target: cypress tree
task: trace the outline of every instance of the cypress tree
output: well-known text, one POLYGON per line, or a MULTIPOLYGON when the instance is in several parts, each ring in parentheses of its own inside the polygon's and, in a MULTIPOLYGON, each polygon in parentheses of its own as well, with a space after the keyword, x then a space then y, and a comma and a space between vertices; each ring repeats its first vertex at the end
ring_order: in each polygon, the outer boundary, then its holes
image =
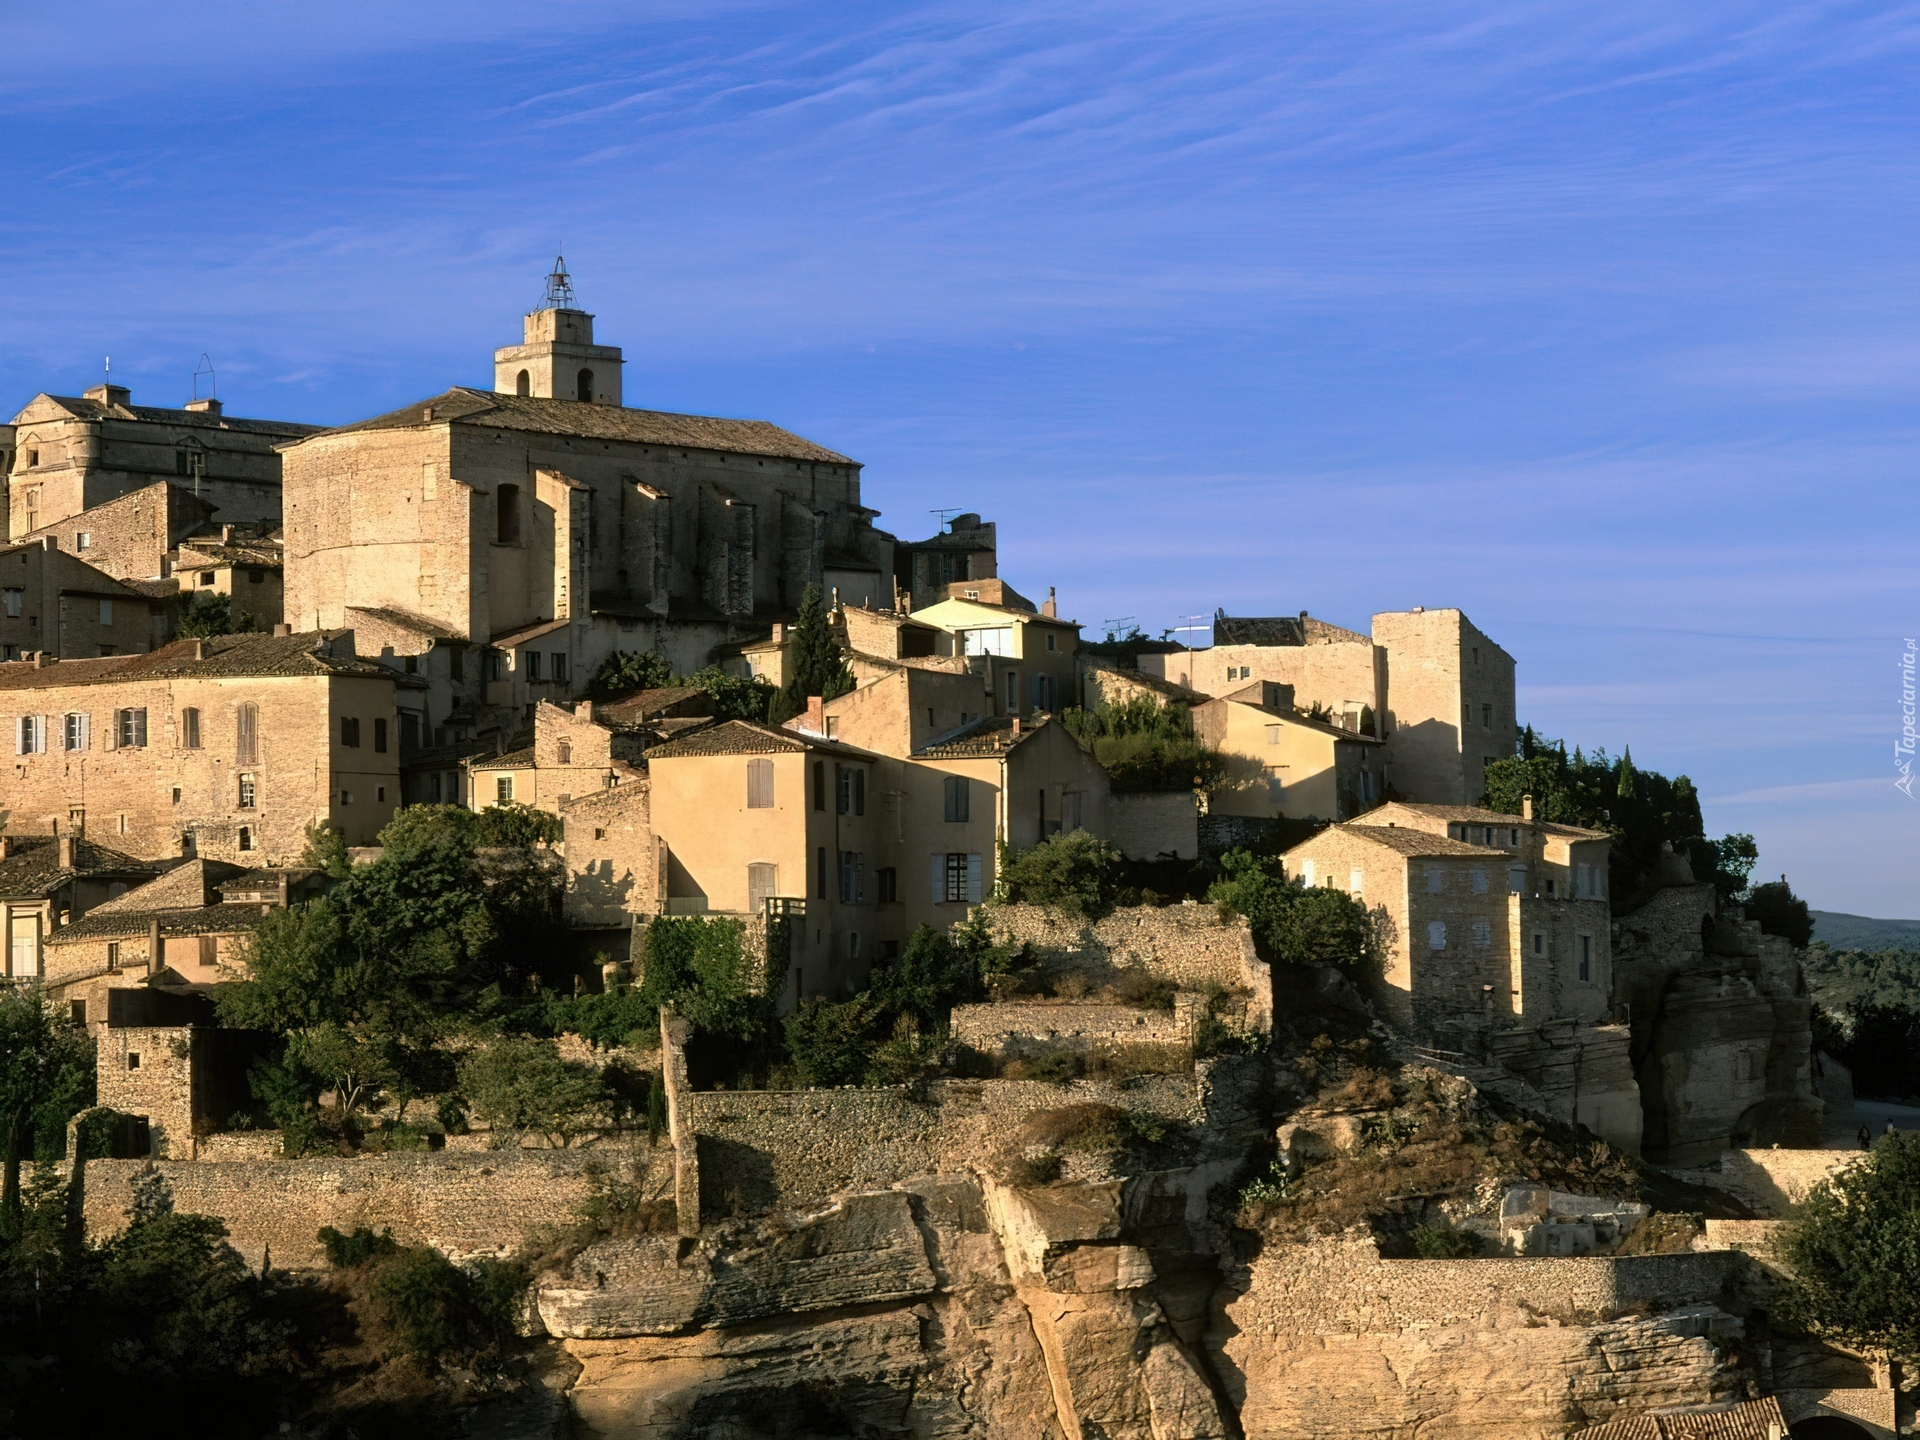
POLYGON ((833 637, 820 589, 809 585, 803 595, 795 623, 790 634, 788 657, 788 679, 782 694, 790 714, 804 713, 809 696, 818 695, 828 701, 854 689, 854 678, 842 652, 833 637))

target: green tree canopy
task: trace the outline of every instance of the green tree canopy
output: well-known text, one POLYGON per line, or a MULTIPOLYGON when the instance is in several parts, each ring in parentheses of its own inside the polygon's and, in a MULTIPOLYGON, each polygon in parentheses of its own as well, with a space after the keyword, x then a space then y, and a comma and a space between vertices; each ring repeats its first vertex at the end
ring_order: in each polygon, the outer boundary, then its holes
POLYGON ((1815 1187, 1788 1226, 1783 1250, 1795 1275, 1783 1318, 1860 1346, 1882 1347, 1903 1358, 1920 1358, 1920 1133, 1902 1130, 1880 1138, 1869 1155, 1815 1187))
POLYGON ((809 697, 816 696, 829 701, 854 689, 854 679, 843 652, 833 636, 829 617, 819 587, 809 585, 803 594, 796 620, 789 633, 787 655, 787 682, 782 691, 784 704, 789 714, 804 714, 809 697))
POLYGON ((1206 898, 1226 913, 1246 917, 1257 945, 1272 963, 1301 966, 1323 964, 1351 971, 1378 968, 1383 954, 1375 919, 1360 902, 1344 891, 1327 887, 1310 888, 1283 878, 1276 860, 1233 849, 1221 857, 1222 878, 1211 887, 1206 898))
POLYGON ((589 684, 589 696, 597 702, 617 700, 644 690, 664 687, 671 683, 672 669, 665 657, 657 652, 633 652, 615 651, 599 666, 589 684))
POLYGON ((1003 848, 999 869, 999 899, 1010 904, 1032 904, 1091 919, 1109 913, 1119 899, 1123 858, 1119 849, 1083 830, 1050 837, 1029 849, 1003 848))
POLYGON ((1144 693, 1114 704, 1103 703, 1090 711, 1074 706, 1061 713, 1061 723, 1088 749, 1106 772, 1115 791, 1125 792, 1204 790, 1214 786, 1227 771, 1224 758, 1194 740, 1188 707, 1178 704, 1162 704, 1155 696, 1144 693))
POLYGON ((250 614, 233 606, 231 595, 223 593, 196 592, 184 608, 175 625, 175 638, 208 638, 254 631, 254 621, 250 614))
POLYGON ((1804 948, 1810 943, 1814 925, 1807 902, 1794 894, 1784 876, 1779 881, 1762 883, 1749 889, 1744 902, 1747 917, 1759 923, 1763 933, 1788 939, 1795 947, 1804 948))
POLYGON ((64 1127, 71 1116, 92 1103, 94 1090, 94 1047, 90 1039, 47 999, 37 983, 0 984, 0 1131, 5 1143, 4 1182, 0 1186, 0 1235, 17 1235, 21 1221, 20 1162, 38 1148, 49 1160, 57 1157, 64 1144, 64 1127))

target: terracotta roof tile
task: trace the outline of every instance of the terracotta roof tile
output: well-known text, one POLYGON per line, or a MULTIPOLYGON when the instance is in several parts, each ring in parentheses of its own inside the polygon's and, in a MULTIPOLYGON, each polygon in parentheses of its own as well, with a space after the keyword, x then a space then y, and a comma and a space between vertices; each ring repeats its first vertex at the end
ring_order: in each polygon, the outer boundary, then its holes
POLYGON ((366 659, 335 657, 319 649, 328 637, 326 631, 286 636, 246 633, 199 640, 179 640, 147 654, 58 661, 42 667, 28 660, 0 664, 0 691, 45 689, 187 677, 263 677, 321 675, 355 676, 386 679, 404 687, 423 688, 426 682, 398 674, 391 668, 366 659), (205 644, 204 656, 196 659, 196 645, 205 644))
POLYGON ((957 758, 990 757, 1007 753, 1032 737, 1053 722, 1050 716, 1040 715, 1024 722, 1016 735, 1011 716, 986 716, 931 740, 916 755, 932 758, 957 758))
POLYGON ((688 757, 805 752, 810 750, 865 760, 880 758, 870 752, 807 732, 773 728, 734 719, 649 750, 646 756, 649 765, 658 760, 688 757))

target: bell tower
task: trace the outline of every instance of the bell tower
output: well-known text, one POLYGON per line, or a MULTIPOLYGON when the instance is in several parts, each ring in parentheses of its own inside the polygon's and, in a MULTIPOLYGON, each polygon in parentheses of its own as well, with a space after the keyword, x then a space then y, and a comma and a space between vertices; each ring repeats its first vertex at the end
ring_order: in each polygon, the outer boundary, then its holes
POLYGON ((556 258, 541 308, 524 316, 524 343, 498 349, 494 353, 496 393, 566 400, 620 407, 622 403, 622 350, 593 344, 593 316, 577 308, 574 290, 562 256, 556 258))

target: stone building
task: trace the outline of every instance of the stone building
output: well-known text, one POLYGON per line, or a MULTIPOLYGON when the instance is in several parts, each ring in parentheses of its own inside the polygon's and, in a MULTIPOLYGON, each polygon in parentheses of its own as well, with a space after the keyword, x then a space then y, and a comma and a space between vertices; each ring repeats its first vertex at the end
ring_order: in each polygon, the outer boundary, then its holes
POLYGON ((217 509, 211 502, 170 481, 157 481, 85 510, 42 525, 19 538, 29 540, 51 538, 57 548, 81 559, 123 583, 170 578, 174 551, 183 541, 209 527, 217 509))
POLYGON ((230 600, 235 623, 257 630, 270 630, 284 621, 283 544, 273 537, 224 524, 212 533, 196 533, 182 540, 165 564, 177 580, 180 597, 189 602, 202 595, 224 595, 230 600))
POLYGON ((1482 772, 1488 762, 1513 756, 1518 738, 1513 659, 1456 609, 1376 613, 1371 637, 1320 621, 1303 612, 1296 617, 1250 618, 1215 615, 1212 648, 1140 654, 1139 669, 1211 695, 1224 695, 1255 680, 1293 686, 1295 706, 1348 729, 1378 734, 1386 743, 1383 755, 1385 793, 1429 804, 1475 805, 1484 795, 1482 772))
POLYGON ((496 355, 496 392, 458 388, 386 415, 308 437, 285 449, 286 614, 302 627, 358 626, 354 606, 406 617, 440 643, 473 651, 459 678, 434 676, 425 725, 516 729, 533 701, 569 699, 613 651, 659 651, 682 674, 702 668, 719 647, 766 634, 772 622, 791 618, 807 585, 837 587, 847 602, 890 604, 893 542, 862 503, 857 462, 766 422, 681 415, 623 407, 618 350, 594 343, 591 315, 557 303, 526 317, 524 342, 496 355), (581 400, 580 372, 591 372, 590 400, 581 400))
POLYGON ((912 620, 944 631, 940 653, 965 657, 987 678, 995 714, 1006 716, 1052 713, 1076 702, 1078 695, 1075 662, 1080 627, 1077 622, 1061 620, 1052 596, 1038 608, 1001 581, 989 580, 951 585, 947 599, 914 611, 912 620))
POLYGON ((8 476, 9 537, 22 537, 165 480, 215 507, 224 522, 278 522, 281 512, 281 460, 276 448, 316 432, 317 426, 225 416, 218 400, 196 400, 179 409, 132 405, 128 388, 108 384, 90 388, 80 398, 40 394, 14 417, 13 460, 8 476))
POLYGON ((525 804, 560 816, 569 800, 644 778, 640 762, 647 743, 647 734, 636 726, 609 726, 597 712, 593 702, 582 700, 570 710, 544 701, 536 702, 532 744, 514 751, 476 757, 465 762, 470 775, 471 808, 478 810, 497 804, 525 804))
POLYGON ((85 916, 95 908, 153 880, 180 862, 172 860, 140 860, 68 832, 57 836, 0 835, 0 933, 7 937, 3 972, 10 978, 42 977, 47 973, 45 947, 50 936, 85 916))
POLYGON ((82 560, 57 548, 50 536, 0 549, 0 663, 22 661, 33 654, 67 660, 143 653, 154 647, 155 612, 163 608, 148 596, 116 580, 82 560))
POLYGON ((310 823, 333 821, 353 844, 369 844, 400 801, 395 694, 419 683, 356 655, 351 631, 330 634, 240 635, 173 643, 149 654, 85 660, 41 660, 0 665, 0 713, 9 734, 28 737, 27 748, 13 755, 0 823, 17 834, 86 833, 138 858, 196 855, 259 864, 287 863, 300 857, 310 823))
POLYGON ((997 531, 994 522, 983 522, 978 514, 965 513, 952 517, 939 534, 922 541, 897 543, 894 554, 896 590, 909 609, 917 610, 947 598, 953 585, 994 579, 997 575, 997 531))
POLYGON ((1209 815, 1276 818, 1349 820, 1378 805, 1381 797, 1381 741, 1370 734, 1302 714, 1294 706, 1291 686, 1264 680, 1196 705, 1191 713, 1195 738, 1226 759, 1224 778, 1207 792, 1209 815))

